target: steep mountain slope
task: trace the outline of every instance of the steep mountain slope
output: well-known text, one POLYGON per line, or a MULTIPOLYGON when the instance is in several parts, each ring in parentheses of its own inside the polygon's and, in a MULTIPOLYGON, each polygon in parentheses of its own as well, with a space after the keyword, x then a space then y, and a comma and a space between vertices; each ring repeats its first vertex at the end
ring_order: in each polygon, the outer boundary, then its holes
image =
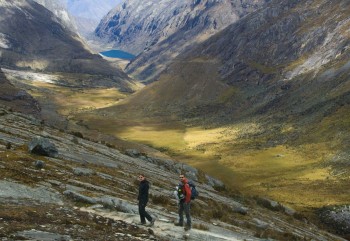
MULTIPOLYGON (((349 56, 349 31, 348 2, 340 0, 328 7, 328 1, 307 1, 302 3, 298 1, 274 1, 267 7, 248 16, 237 23, 232 25, 207 41, 176 59, 169 70, 163 75, 162 84, 155 84, 139 94, 143 99, 145 94, 152 92, 148 98, 161 98, 156 101, 160 106, 177 106, 179 111, 189 103, 183 96, 188 95, 187 100, 195 97, 199 100, 193 104, 199 106, 206 102, 208 97, 206 92, 200 92, 205 82, 204 75, 215 83, 219 80, 218 87, 213 86, 212 91, 219 90, 223 85, 227 89, 232 89, 232 96, 226 96, 225 103, 216 103, 219 108, 227 110, 235 108, 238 114, 242 111, 252 114, 276 111, 279 106, 279 111, 288 109, 292 113, 299 115, 312 106, 317 106, 316 102, 325 102, 325 94, 332 90, 336 96, 346 94, 346 88, 339 90, 339 85, 346 85, 348 80, 349 56), (304 105, 289 101, 293 98, 298 98, 303 96, 304 105), (160 85, 169 85, 168 90, 156 91, 160 85), (181 91, 172 91, 178 87, 184 85, 185 80, 188 85, 181 91), (173 81, 173 78, 181 78, 183 81, 173 81), (175 96, 180 93, 179 99, 175 96), (176 101, 182 102, 180 106, 176 101), (173 98, 168 98, 169 93, 173 98), (192 64, 196 66, 187 67, 192 64)), ((225 115, 229 119, 232 115, 225 115)))
POLYGON ((264 199, 247 199, 224 190, 221 182, 192 167, 167 158, 159 158, 137 150, 117 150, 111 142, 101 144, 99 139, 89 139, 78 133, 71 134, 45 125, 36 119, 29 116, 5 110, 0 108, 0 208, 1 223, 0 236, 2 240, 91 240, 102 241, 125 240, 189 240, 220 240, 288 240, 345 241, 344 239, 326 232, 310 223, 300 219, 295 211, 270 200, 264 199), (193 229, 185 233, 182 227, 175 227, 173 223, 177 217, 177 206, 173 193, 174 186, 178 183, 179 172, 184 173, 196 183, 200 196, 190 204, 193 218, 193 229), (140 225, 137 204, 138 183, 135 178, 142 172, 151 183, 148 210, 157 220, 154 227, 147 227, 140 225), (221 191, 214 190, 221 187, 221 191))
POLYGON ((161 76, 157 82, 151 84, 115 107, 111 107, 99 113, 110 115, 110 120, 115 119, 114 125, 119 124, 120 130, 117 134, 148 143, 163 149, 187 162, 202 168, 211 174, 221 176, 224 181, 245 193, 267 195, 310 213, 316 208, 333 204, 349 205, 348 180, 350 169, 349 160, 350 98, 350 2, 344 0, 300 1, 277 0, 233 24, 190 51, 179 56, 161 76), (165 142, 165 136, 176 136, 177 142, 165 142))
POLYGON ((38 115, 40 111, 40 107, 36 100, 26 92, 25 91, 18 88, 11 84, 6 78, 4 74, 0 68, 0 105, 8 107, 15 111, 20 112, 27 114, 38 115))
POLYGON ((77 27, 73 17, 69 14, 67 7, 66 0, 33 0, 36 2, 42 5, 56 15, 59 21, 68 28, 72 30, 73 32, 77 32, 77 27))
MULTIPOLYGON (((135 86, 129 77, 119 69, 116 69, 98 55, 94 55, 85 48, 77 35, 66 29, 52 13, 42 6, 32 1, 11 1, 5 0, 0 2, 0 11, 1 15, 0 28, 1 57, 0 61, 0 65, 12 68, 17 68, 37 70, 42 71, 79 73, 90 74, 91 81, 91 85, 99 86, 98 79, 109 79, 107 85, 112 86, 116 86, 125 91, 132 91, 135 86)), ((102 85, 106 85, 105 81, 102 85)))
POLYGON ((265 0, 253 1, 249 0, 241 1, 231 0, 217 1, 209 0, 197 1, 183 0, 171 1, 167 0, 157 1, 153 0, 147 1, 134 0, 132 1, 126 1, 120 6, 108 14, 101 22, 96 30, 96 36, 105 39, 113 43, 115 47, 140 56, 127 67, 127 71, 142 80, 154 80, 163 69, 168 65, 169 61, 175 57, 189 46, 202 41, 249 13, 254 11, 266 2, 265 0))

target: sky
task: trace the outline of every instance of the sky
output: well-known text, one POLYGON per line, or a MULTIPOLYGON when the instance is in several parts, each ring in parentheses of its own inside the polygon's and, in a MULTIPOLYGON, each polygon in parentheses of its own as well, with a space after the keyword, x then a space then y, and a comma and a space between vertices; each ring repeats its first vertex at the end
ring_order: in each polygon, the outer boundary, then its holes
POLYGON ((73 16, 87 18, 93 18, 100 19, 107 14, 110 10, 118 5, 123 0, 66 0, 68 9, 69 11, 73 16))

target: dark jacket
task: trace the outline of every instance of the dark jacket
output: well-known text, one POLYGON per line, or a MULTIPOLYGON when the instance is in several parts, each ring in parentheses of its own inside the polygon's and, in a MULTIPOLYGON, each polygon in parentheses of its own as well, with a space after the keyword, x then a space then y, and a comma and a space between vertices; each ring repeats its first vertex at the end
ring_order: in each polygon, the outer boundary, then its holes
POLYGON ((148 200, 149 183, 147 180, 144 180, 140 182, 139 187, 139 192, 138 197, 139 203, 146 204, 147 204, 148 200))

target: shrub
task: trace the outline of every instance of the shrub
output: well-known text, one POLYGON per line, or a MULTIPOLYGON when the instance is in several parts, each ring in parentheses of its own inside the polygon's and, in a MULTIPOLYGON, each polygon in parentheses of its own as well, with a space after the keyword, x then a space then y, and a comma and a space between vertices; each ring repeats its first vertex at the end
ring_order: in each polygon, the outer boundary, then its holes
POLYGON ((158 195, 160 196, 152 196, 152 200, 153 204, 157 204, 164 205, 164 206, 170 203, 170 202, 169 198, 163 195, 158 195))
POLYGON ((209 231, 209 227, 203 224, 198 224, 196 223, 192 225, 193 227, 193 228, 206 231, 209 231))

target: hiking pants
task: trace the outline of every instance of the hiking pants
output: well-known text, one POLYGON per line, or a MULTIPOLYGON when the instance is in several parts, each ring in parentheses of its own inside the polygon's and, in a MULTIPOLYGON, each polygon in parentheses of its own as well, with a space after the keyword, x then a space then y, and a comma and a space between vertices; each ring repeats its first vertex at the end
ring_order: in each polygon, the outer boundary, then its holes
POLYGON ((138 203, 140 204, 138 205, 140 217, 141 223, 146 223, 146 222, 145 218, 146 219, 150 222, 152 221, 152 217, 146 212, 145 207, 146 209, 146 204, 142 203, 138 203))
POLYGON ((186 226, 191 227, 191 223, 190 210, 190 202, 188 203, 186 203, 182 200, 181 202, 180 200, 178 212, 179 216, 179 224, 183 225, 184 221, 183 223, 183 212, 185 212, 186 218, 187 221, 186 226))

